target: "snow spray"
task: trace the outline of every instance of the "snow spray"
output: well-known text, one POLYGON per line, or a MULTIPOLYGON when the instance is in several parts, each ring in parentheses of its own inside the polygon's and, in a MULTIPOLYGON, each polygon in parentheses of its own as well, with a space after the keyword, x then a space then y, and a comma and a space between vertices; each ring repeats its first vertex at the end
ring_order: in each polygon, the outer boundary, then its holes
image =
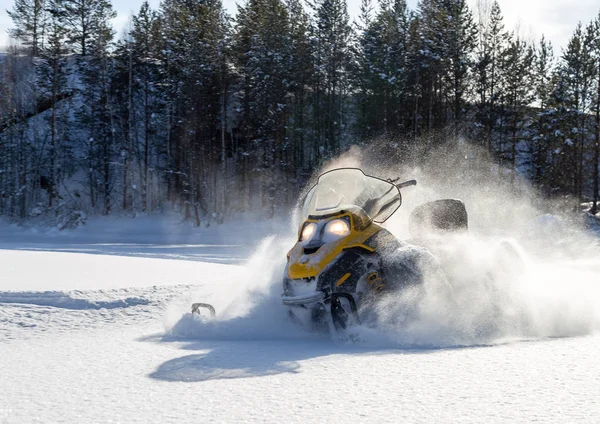
POLYGON ((565 211, 562 205, 542 199, 526 181, 514 173, 493 163, 486 154, 466 143, 428 152, 424 160, 400 167, 388 160, 382 161, 373 148, 367 151, 352 149, 339 160, 347 166, 361 167, 369 174, 385 177, 418 180, 417 188, 403 190, 403 205, 385 226, 400 239, 411 241, 407 222, 410 212, 419 204, 442 198, 457 198, 464 201, 469 215, 469 234, 441 237, 430 250, 438 257, 455 294, 450 300, 433 289, 417 300, 409 293, 390 296, 379 305, 374 321, 360 329, 361 339, 374 342, 391 341, 401 346, 428 347, 462 346, 497 343, 518 340, 585 335, 600 329, 600 247, 598 237, 583 226, 583 215, 565 211), (411 310, 412 316, 406 318, 407 312, 411 310))
POLYGON ((311 335, 289 321, 287 311, 281 303, 281 280, 286 259, 285 253, 294 242, 294 236, 278 236, 272 235, 262 240, 247 264, 239 268, 239 274, 235 281, 207 296, 207 291, 198 291, 185 303, 188 309, 192 299, 205 299, 216 307, 217 315, 215 319, 187 313, 181 318, 181 307, 176 308, 179 313, 177 321, 172 320, 178 312, 172 312, 166 324, 167 334, 179 337, 207 340, 261 340, 284 339, 300 339, 311 335))
MULTIPOLYGON (((407 219, 414 208, 425 202, 442 198, 457 198, 463 200, 469 214, 469 234, 442 238, 433 252, 438 258, 453 288, 453 296, 441 295, 425 281, 425 297, 416 297, 409 292, 391 294, 382 299, 375 312, 360 327, 353 329, 360 343, 402 348, 430 348, 504 343, 508 341, 584 335, 600 330, 600 249, 598 238, 582 225, 582 214, 565 213, 564 208, 543 198, 517 173, 495 164, 480 150, 463 141, 451 148, 429 149, 416 160, 399 160, 388 150, 396 144, 384 140, 371 143, 368 150, 355 147, 325 165, 314 177, 325 171, 340 167, 359 167, 369 174, 384 178, 417 179, 418 187, 403 189, 403 205, 384 226, 399 238, 411 242, 407 219)), ((285 263, 285 253, 294 243, 299 222, 296 210, 291 216, 289 228, 282 229, 284 236, 266 237, 247 265, 240 269, 240 279, 210 299, 220 312, 214 321, 187 314, 174 325, 169 325, 168 334, 205 339, 310 338, 306 331, 290 322, 280 300, 282 274, 285 263)))

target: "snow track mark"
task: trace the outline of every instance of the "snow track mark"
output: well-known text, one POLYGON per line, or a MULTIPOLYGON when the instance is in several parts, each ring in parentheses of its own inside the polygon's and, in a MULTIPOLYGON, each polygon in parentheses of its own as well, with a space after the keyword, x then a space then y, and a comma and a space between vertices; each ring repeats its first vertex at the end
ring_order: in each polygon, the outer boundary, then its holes
POLYGON ((108 300, 95 300, 79 297, 75 297, 79 294, 85 294, 85 292, 72 292, 74 293, 55 291, 48 291, 46 292, 0 292, 0 304, 22 304, 53 307, 57 308, 77 310, 90 309, 109 309, 122 308, 140 305, 147 305, 151 302, 147 299, 136 297, 130 297, 122 299, 108 300))
POLYGON ((46 332, 67 333, 76 330, 88 330, 109 325, 126 325, 148 323, 162 318, 168 303, 192 290, 189 285, 181 286, 157 286, 142 288, 78 291, 55 291, 37 292, 33 291, 15 292, 0 291, 0 342, 36 337, 46 332))

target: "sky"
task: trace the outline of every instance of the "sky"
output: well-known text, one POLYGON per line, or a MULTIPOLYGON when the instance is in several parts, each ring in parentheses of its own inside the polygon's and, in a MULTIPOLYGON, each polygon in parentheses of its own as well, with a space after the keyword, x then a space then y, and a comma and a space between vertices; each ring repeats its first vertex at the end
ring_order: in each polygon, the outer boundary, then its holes
MULTIPOLYGON (((546 38, 552 41, 556 53, 560 53, 560 49, 566 45, 578 22, 581 21, 586 25, 600 13, 600 3, 596 0, 498 0, 504 16, 507 30, 517 28, 521 35, 530 38, 539 39, 543 33, 546 38)), ((122 33, 132 13, 136 13, 144 0, 113 0, 113 6, 119 15, 113 23, 118 35, 122 33)), ((0 0, 0 49, 8 43, 7 29, 11 27, 12 22, 6 11, 12 8, 14 0, 0 0)), ((361 0, 347 0, 349 11, 352 18, 357 17, 361 0)), ((230 13, 235 14, 237 0, 223 0, 225 6, 230 13)), ((161 0, 149 0, 150 6, 157 9, 161 0)), ((416 8, 417 0, 408 0, 409 8, 416 8)), ((468 0, 473 7, 479 0, 468 0)))

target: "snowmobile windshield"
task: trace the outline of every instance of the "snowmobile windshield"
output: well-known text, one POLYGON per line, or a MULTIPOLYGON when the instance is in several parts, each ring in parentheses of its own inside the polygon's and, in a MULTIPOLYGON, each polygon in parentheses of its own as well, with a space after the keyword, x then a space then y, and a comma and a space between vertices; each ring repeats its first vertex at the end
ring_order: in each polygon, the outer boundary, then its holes
POLYGON ((362 170, 355 168, 344 168, 326 172, 320 176, 316 185, 310 190, 305 199, 302 210, 303 217, 327 215, 345 210, 350 210, 357 206, 374 222, 381 223, 387 220, 398 208, 401 204, 401 197, 399 188, 390 182, 377 178, 365 175, 362 170))

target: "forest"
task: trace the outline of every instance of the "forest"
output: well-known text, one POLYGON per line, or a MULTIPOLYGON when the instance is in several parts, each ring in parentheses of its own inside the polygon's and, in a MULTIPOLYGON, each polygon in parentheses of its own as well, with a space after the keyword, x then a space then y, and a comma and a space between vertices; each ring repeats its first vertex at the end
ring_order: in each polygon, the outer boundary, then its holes
POLYGON ((600 15, 575 27, 568 43, 559 53, 544 37, 535 41, 505 26, 498 2, 481 0, 472 9, 465 0, 421 0, 414 11, 402 0, 362 0, 360 16, 351 21, 344 0, 246 0, 231 17, 220 0, 163 0, 156 11, 145 2, 119 37, 110 22, 116 15, 109 0, 16 0, 8 14, 12 20, 10 47, 0 57, 0 215, 16 221, 42 215, 61 227, 75 224, 86 216, 146 212, 172 208, 199 226, 220 222, 239 212, 261 210, 272 216, 295 202, 304 185, 318 167, 354 146, 366 148, 376 143, 386 156, 401 163, 419 161, 429 150, 445 145, 472 144, 517 178, 524 178, 546 197, 567 196, 575 202, 592 201, 591 213, 597 213, 600 155, 600 15))

